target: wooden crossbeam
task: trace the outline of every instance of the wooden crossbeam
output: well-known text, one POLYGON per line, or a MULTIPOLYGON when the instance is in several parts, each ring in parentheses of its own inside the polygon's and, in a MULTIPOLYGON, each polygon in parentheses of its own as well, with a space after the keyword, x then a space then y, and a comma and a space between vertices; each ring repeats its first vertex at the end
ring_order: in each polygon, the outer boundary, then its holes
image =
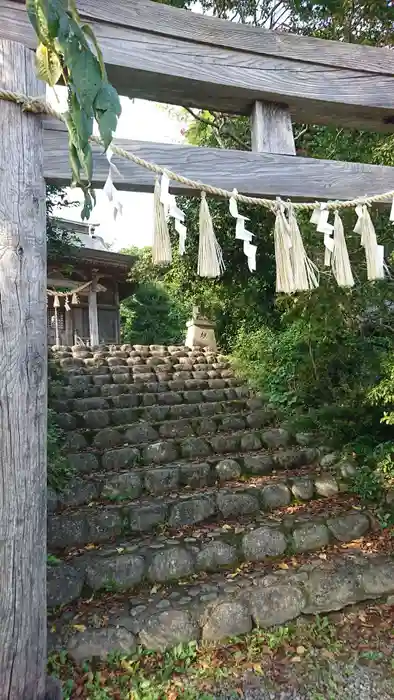
MULTIPOLYGON (((154 162, 187 177, 230 190, 234 188, 247 195, 273 197, 279 195, 284 198, 320 200, 333 199, 350 199, 358 196, 375 194, 394 189, 394 168, 381 166, 303 158, 294 156, 167 144, 119 140, 115 143, 149 161, 154 162)), ((44 173, 47 182, 59 185, 70 184, 70 171, 66 133, 60 123, 47 120, 44 131, 44 173)), ((124 177, 115 182, 120 189, 130 191, 153 192, 154 176, 147 170, 115 155, 114 160, 124 177)), ((108 162, 98 147, 94 147, 94 187, 102 187, 108 175, 108 162)), ((192 190, 173 182, 173 192, 180 194, 193 194, 192 190)))
MULTIPOLYGON (((102 48, 110 79, 121 94, 166 102, 244 114, 249 114, 256 99, 288 105, 293 120, 308 123, 335 124, 339 126, 365 128, 380 131, 394 131, 394 58, 390 50, 350 45, 276 33, 210 18, 143 0, 115 0, 109 3, 104 0, 81 0, 78 4, 82 16, 90 20, 102 48)), ((33 47, 37 40, 28 21, 24 5, 17 0, 0 0, 0 35, 33 47)))

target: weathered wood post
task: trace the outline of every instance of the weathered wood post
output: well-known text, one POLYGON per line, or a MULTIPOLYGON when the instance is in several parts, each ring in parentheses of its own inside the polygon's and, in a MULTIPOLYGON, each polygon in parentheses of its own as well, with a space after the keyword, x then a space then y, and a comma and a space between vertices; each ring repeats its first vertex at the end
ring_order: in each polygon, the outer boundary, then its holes
POLYGON ((97 307, 97 275, 95 271, 93 271, 93 275, 89 293, 88 297, 89 311, 89 321, 90 343, 91 347, 97 346, 99 343, 98 310, 97 307))
POLYGON ((296 151, 292 128, 291 116, 288 107, 271 103, 264 103, 257 100, 254 104, 251 116, 251 129, 252 151, 277 154, 296 155, 296 151))
MULTIPOLYGON (((45 691, 46 640, 46 432, 47 394, 45 185, 43 175, 42 129, 40 116, 25 112, 17 105, 0 100, 0 700, 43 700, 45 691)), ((34 74, 34 54, 19 43, 0 39, 0 88, 33 96, 45 92, 34 74)))

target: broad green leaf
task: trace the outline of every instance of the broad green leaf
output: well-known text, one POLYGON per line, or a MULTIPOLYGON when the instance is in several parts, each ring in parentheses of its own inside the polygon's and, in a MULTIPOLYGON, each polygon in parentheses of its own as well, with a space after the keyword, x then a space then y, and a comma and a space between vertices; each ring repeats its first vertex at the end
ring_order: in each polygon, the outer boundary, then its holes
POLYGON ((84 33, 92 42, 95 48, 95 49, 101 72, 101 76, 103 81, 107 81, 107 77, 105 65, 102 52, 95 35, 90 25, 85 24, 80 27, 84 33))
POLYGON ((117 115, 110 111, 100 112, 96 112, 96 118, 99 128, 100 136, 103 142, 105 150, 107 149, 112 140, 113 134, 115 132, 117 124, 117 115))
POLYGON ((121 107, 119 97, 117 92, 113 86, 109 83, 104 83, 97 95, 95 100, 94 109, 104 111, 109 110, 113 112, 119 117, 121 113, 121 107))
MULTIPOLYGON (((94 101, 101 85, 101 74, 99 64, 97 60, 91 52, 82 51, 78 48, 73 52, 67 65, 71 76, 72 84, 81 107, 87 111, 92 110, 94 101)), ((74 43, 80 46, 79 41, 74 43)))
POLYGON ((83 149, 88 142, 93 130, 93 111, 87 112, 81 108, 76 95, 70 87, 68 104, 70 117, 71 116, 74 128, 73 130, 74 142, 78 141, 78 146, 83 149))
POLYGON ((90 144, 87 144, 81 152, 80 157, 81 162, 84 173, 89 184, 90 185, 92 178, 93 169, 93 165, 92 150, 90 144))
POLYGON ((59 58, 54 49, 48 47, 41 43, 38 47, 36 53, 36 65, 38 77, 52 87, 58 82, 62 72, 61 64, 59 58))
POLYGON ((92 210, 96 203, 95 191, 90 188, 84 188, 84 206, 81 213, 81 220, 89 219, 92 210))
POLYGON ((75 0, 69 0, 69 8, 71 15, 75 22, 79 22, 80 20, 79 14, 77 8, 75 0))
POLYGON ((29 19, 33 27, 36 34, 41 41, 42 39, 40 27, 40 23, 38 17, 37 8, 37 4, 36 0, 26 0, 26 8, 29 19))
POLYGON ((72 172, 72 186, 76 186, 80 184, 80 177, 81 165, 77 149, 70 139, 69 141, 69 159, 72 172))

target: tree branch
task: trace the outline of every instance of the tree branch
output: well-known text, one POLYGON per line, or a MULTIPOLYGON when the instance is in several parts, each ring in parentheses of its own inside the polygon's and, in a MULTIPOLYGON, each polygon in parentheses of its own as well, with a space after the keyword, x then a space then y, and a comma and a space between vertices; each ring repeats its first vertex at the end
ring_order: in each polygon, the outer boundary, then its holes
POLYGON ((231 138, 234 142, 242 148, 242 150, 248 150, 247 144, 240 139, 235 133, 232 128, 226 125, 219 125, 217 122, 217 118, 209 119, 203 117, 199 114, 195 113, 191 108, 185 107, 185 110, 196 120, 202 123, 211 127, 216 131, 215 136, 222 149, 225 147, 220 137, 226 135, 231 138))

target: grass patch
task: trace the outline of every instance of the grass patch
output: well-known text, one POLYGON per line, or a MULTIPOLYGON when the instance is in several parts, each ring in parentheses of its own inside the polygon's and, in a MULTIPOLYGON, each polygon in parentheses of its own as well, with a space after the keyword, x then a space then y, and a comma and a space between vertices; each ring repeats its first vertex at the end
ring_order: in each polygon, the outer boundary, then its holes
POLYGON ((77 667, 64 652, 50 657, 49 672, 62 680, 65 700, 80 698, 88 700, 106 700, 111 697, 120 700, 213 700, 219 687, 228 687, 234 690, 234 697, 243 697, 240 685, 243 674, 250 672, 255 676, 263 676, 265 683, 270 682, 271 673, 275 665, 291 664, 295 667, 306 660, 315 648, 325 649, 329 659, 341 650, 341 643, 336 637, 334 625, 325 617, 316 616, 303 624, 289 624, 269 630, 255 629, 243 637, 230 639, 224 644, 202 643, 193 643, 178 646, 164 653, 152 652, 140 647, 135 654, 129 656, 119 655, 110 656, 106 662, 94 662, 77 667))

